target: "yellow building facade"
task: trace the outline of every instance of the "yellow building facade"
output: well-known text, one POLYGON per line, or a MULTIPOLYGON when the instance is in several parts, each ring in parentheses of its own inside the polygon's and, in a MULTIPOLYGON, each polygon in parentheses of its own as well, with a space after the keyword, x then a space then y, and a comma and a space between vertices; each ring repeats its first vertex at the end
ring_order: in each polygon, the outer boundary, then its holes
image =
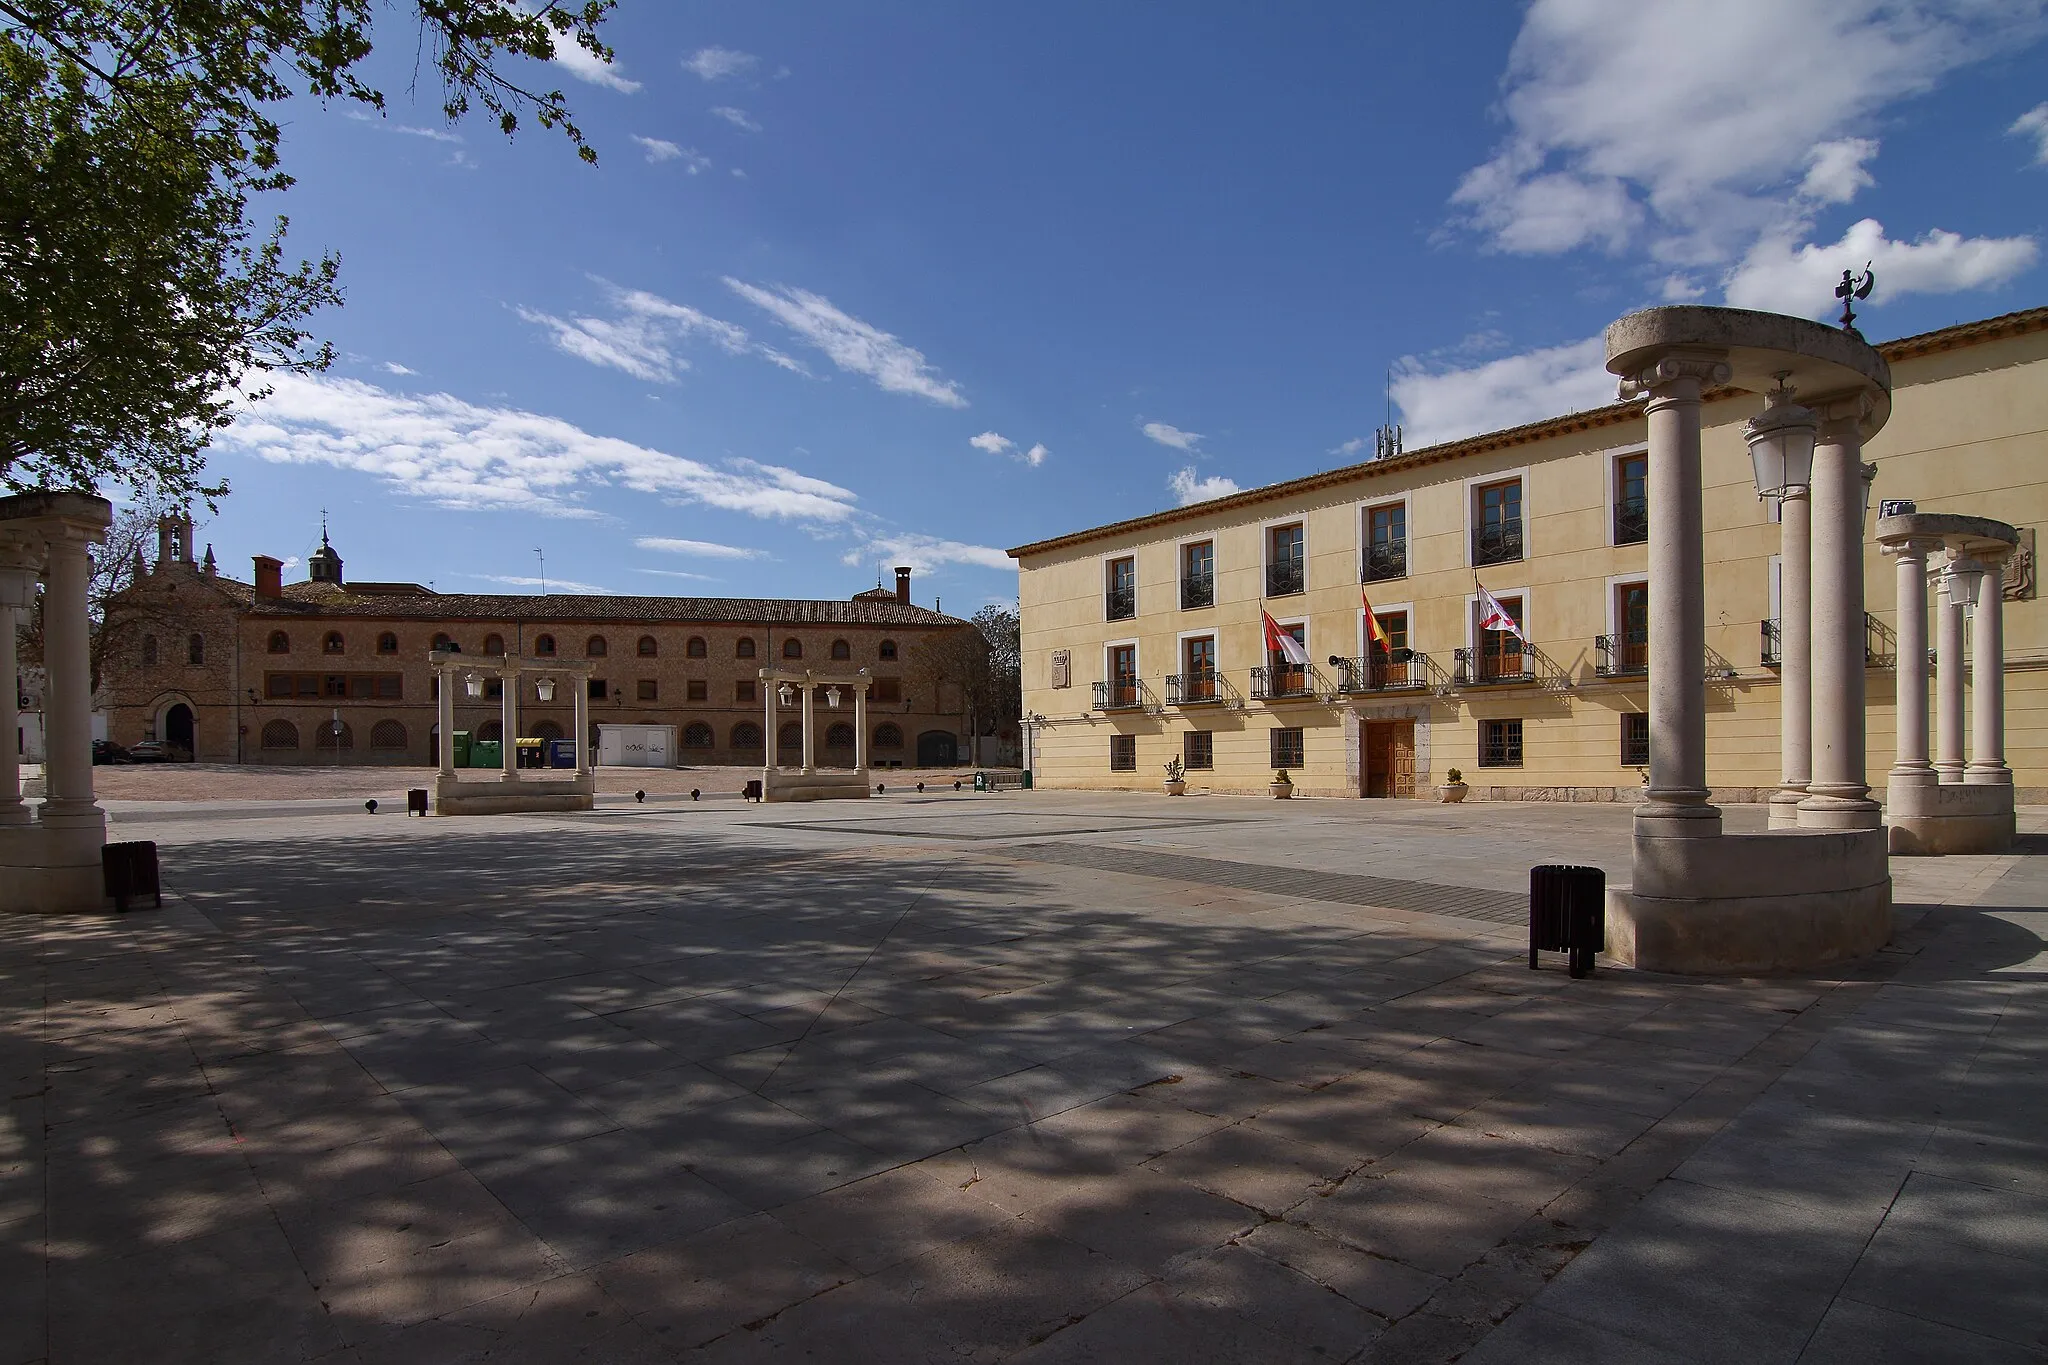
MULTIPOLYGON (((1190 790, 1258 792, 1283 768, 1301 794, 1430 798, 1455 767, 1476 799, 1634 800, 1648 763, 1645 422, 1637 405, 1622 404, 1355 465, 1019 547, 1024 696, 1035 781, 1056 788, 1156 788, 1170 759, 1183 761, 1190 790), (1483 628, 1489 597, 1520 623, 1523 636, 1483 628), (1267 617, 1306 650, 1306 667, 1269 636, 1267 617), (1366 602, 1387 638, 1368 638, 1366 602)), ((2024 529, 2006 576, 2007 755, 2022 801, 2048 799, 2048 626, 2035 593, 2032 529, 2048 516, 2048 307, 1880 345, 1893 371, 1894 415, 1863 453, 1876 468, 1868 527, 1885 499, 1911 500, 1920 511, 1989 515, 2024 529)), ((1775 664, 1779 533, 1773 506, 1758 499, 1740 426, 1762 408, 1754 394, 1710 394, 1703 415, 1709 777, 1718 801, 1765 800, 1779 781, 1779 690, 1775 664)), ((1870 539, 1865 555, 1869 780, 1879 797, 1893 757, 1895 570, 1870 539)))

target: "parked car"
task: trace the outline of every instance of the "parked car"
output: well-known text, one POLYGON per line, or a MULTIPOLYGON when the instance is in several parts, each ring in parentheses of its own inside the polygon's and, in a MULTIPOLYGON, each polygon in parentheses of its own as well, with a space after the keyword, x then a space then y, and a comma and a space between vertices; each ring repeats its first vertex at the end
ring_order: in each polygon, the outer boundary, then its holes
POLYGON ((128 761, 134 763, 153 763, 175 761, 174 750, 167 742, 155 740, 145 740, 127 749, 128 761))
POLYGON ((129 751, 116 743, 106 740, 94 740, 92 748, 92 760, 95 765, 120 764, 130 763, 134 761, 129 751))

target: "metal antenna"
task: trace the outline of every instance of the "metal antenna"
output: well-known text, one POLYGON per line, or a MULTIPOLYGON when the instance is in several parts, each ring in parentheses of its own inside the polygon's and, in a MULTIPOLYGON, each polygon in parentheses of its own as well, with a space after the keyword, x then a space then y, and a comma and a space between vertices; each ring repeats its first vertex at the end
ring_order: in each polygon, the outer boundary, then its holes
POLYGON ((545 559, 543 550, 537 546, 534 551, 539 562, 539 571, 541 591, 541 595, 547 595, 547 590, 545 574, 545 559))
POLYGON ((1403 452, 1403 428, 1392 422, 1391 381, 1391 368, 1386 373, 1386 422, 1376 431, 1375 446, 1375 460, 1391 458, 1403 452))

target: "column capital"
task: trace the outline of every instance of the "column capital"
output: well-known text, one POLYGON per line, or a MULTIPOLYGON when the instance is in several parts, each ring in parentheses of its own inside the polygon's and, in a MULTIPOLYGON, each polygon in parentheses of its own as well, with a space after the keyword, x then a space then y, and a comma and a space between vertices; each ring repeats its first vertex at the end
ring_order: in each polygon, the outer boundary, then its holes
POLYGON ((1702 350, 1675 350, 1664 355, 1647 368, 1622 378, 1619 387, 1621 398, 1628 400, 1648 395, 1653 399, 1697 399, 1700 389, 1709 385, 1726 385, 1733 378, 1726 352, 1702 350))
POLYGON ((1944 543, 1939 536, 1909 536, 1880 541, 1881 554, 1898 557, 1901 561, 1924 560, 1932 553, 1941 549, 1944 543))
POLYGON ((1858 446, 1870 432, 1871 424, 1878 414, 1877 402, 1868 391, 1857 391, 1803 400, 1818 418, 1817 443, 1825 445, 1853 444, 1858 446))

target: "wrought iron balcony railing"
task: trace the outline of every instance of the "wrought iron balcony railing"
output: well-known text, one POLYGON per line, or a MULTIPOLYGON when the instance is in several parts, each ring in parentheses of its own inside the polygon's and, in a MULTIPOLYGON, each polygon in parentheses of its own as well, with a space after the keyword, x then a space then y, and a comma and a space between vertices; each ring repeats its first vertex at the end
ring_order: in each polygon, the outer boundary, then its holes
POLYGON ((1405 539, 1374 544, 1366 547, 1361 558, 1361 582, 1385 581, 1404 578, 1407 572, 1405 539))
POLYGON ((1283 664, 1256 667, 1251 670, 1251 695, 1254 700, 1272 701, 1314 698, 1328 691, 1320 674, 1312 665, 1283 664))
POLYGON ((1217 670, 1205 669, 1167 676, 1166 681, 1166 701, 1168 705, 1180 706, 1226 701, 1226 693, 1220 685, 1217 670))
POLYGON ((1613 532, 1615 545, 1641 543, 1647 541, 1648 525, 1647 499, 1642 497, 1618 499, 1613 510, 1613 532))
POLYGON ((1648 646, 1646 638, 1631 640, 1625 635, 1597 635, 1595 642, 1598 658, 1595 671, 1597 676, 1608 678, 1644 675, 1648 670, 1648 646))
POLYGON ((1305 566, 1301 560, 1285 560, 1267 565, 1266 571, 1266 595, 1270 597, 1301 593, 1305 586, 1305 566))
MULTIPOLYGON (((1895 631, 1876 617, 1866 611, 1864 628, 1866 667, 1883 669, 1896 667, 1897 641, 1895 631)), ((1782 629, 1780 620, 1774 618, 1761 622, 1762 647, 1761 662, 1766 667, 1780 667, 1782 663, 1782 629)))
POLYGON ((1523 558, 1523 528, 1521 519, 1516 518, 1477 528, 1473 533, 1473 562, 1476 567, 1519 561, 1523 558))
POLYGON ((1180 605, 1183 610, 1204 608, 1214 606, 1215 588, 1213 575, 1206 575, 1183 577, 1180 586, 1180 605))
POLYGON ((1093 683, 1093 704, 1096 711, 1148 709, 1153 705, 1152 693, 1141 680, 1134 678, 1120 678, 1110 681, 1093 683))
POLYGON ((1422 652, 1403 649, 1389 654, 1375 654, 1369 657, 1346 659, 1333 657, 1330 662, 1337 671, 1339 693, 1353 694, 1422 689, 1429 686, 1430 668, 1428 656, 1422 652))
POLYGON ((1526 685, 1536 682, 1536 675, 1532 667, 1533 659, 1530 653, 1506 653, 1489 655, 1477 649, 1461 648, 1454 651, 1457 664, 1454 681, 1461 686, 1526 685))
POLYGON ((1105 592, 1105 618, 1112 621, 1130 619, 1135 616, 1135 588, 1111 588, 1105 592))
POLYGON ((1782 662, 1782 635, 1780 622, 1777 618, 1761 621, 1761 664, 1767 667, 1779 667, 1782 662))

